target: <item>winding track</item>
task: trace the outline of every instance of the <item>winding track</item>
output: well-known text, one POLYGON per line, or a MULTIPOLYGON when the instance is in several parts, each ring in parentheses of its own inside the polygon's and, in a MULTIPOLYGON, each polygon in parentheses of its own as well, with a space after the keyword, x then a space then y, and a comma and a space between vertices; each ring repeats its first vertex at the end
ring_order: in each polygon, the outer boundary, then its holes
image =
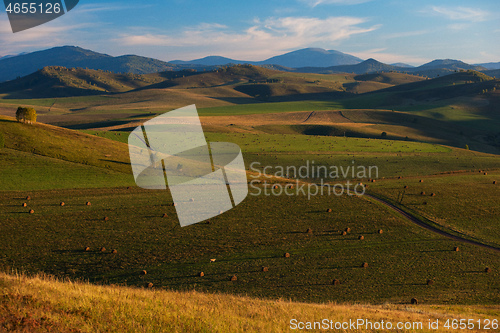
POLYGON ((381 203, 387 207, 403 216, 408 220, 418 225, 419 226, 438 234, 442 235, 455 240, 489 249, 495 251, 500 252, 500 248, 481 243, 480 242, 464 238, 448 233, 445 231, 441 230, 423 222, 414 216, 404 211, 390 203, 384 200, 365 193, 364 197, 365 196, 376 201, 381 203))

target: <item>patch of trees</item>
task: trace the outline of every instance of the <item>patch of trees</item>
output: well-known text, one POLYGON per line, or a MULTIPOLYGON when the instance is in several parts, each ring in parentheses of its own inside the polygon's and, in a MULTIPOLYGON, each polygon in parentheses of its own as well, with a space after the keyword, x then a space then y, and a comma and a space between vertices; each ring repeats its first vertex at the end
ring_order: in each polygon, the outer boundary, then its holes
POLYGON ((37 111, 33 108, 18 107, 17 111, 16 112, 16 119, 18 122, 29 123, 27 124, 32 124, 36 123, 37 116, 36 112, 37 111))

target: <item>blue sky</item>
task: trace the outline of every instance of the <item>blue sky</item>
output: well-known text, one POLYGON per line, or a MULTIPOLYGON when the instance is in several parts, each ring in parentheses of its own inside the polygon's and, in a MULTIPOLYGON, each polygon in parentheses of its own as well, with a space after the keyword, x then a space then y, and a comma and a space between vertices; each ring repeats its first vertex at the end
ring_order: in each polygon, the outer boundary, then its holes
POLYGON ((74 45, 111 55, 134 54, 157 58, 165 61, 178 59, 187 60, 213 55, 219 55, 241 60, 263 60, 269 57, 305 47, 317 47, 342 51, 366 59, 371 57, 387 63, 404 62, 416 65, 436 59, 451 58, 473 63, 500 61, 500 0, 445 0, 441 1, 377 0, 259 0, 255 1, 215 0, 153 0, 145 2, 122 0, 108 1, 80 0, 79 6, 59 19, 13 35, 3 5, 0 14, 0 56, 38 50, 60 45, 74 45))

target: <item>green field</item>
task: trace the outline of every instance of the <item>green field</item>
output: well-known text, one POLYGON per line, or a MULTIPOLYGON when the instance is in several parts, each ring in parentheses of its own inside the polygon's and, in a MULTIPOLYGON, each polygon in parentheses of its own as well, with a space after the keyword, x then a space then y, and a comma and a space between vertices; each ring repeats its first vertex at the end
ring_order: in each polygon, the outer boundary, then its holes
POLYGON ((493 183, 500 178, 499 170, 492 172, 461 173, 429 177, 424 178, 422 184, 418 178, 404 179, 395 179, 382 182, 373 185, 371 190, 395 201, 403 195, 402 204, 412 210, 430 219, 439 225, 443 230, 447 230, 471 239, 478 240, 500 248, 500 232, 498 228, 500 212, 498 202, 500 195, 500 186, 493 183), (404 186, 409 186, 405 191, 404 186))
POLYGON ((500 259, 496 253, 473 246, 461 244, 436 235, 397 217, 378 205, 356 197, 317 196, 309 200, 303 196, 286 197, 250 196, 237 208, 205 223, 183 228, 179 227, 171 201, 165 192, 118 188, 117 189, 2 192, 0 208, 3 212, 1 241, 2 247, 1 265, 29 272, 43 271, 61 277, 88 279, 92 282, 142 286, 146 280, 167 289, 233 293, 269 298, 289 298, 295 300, 316 302, 331 301, 343 302, 398 303, 416 297, 428 303, 471 304, 494 304, 499 302, 498 294, 491 291, 499 287, 498 271, 488 275, 483 272, 485 267, 498 267, 500 259), (32 196, 27 208, 21 207, 26 195, 32 196), (341 280, 341 286, 331 286, 332 279, 341 280), (347 226, 353 230, 345 236, 340 234, 347 226), (239 277, 235 284, 228 280, 233 274, 239 277), (426 286, 427 279, 433 279, 436 285, 426 286), (148 272, 147 278, 139 274, 141 269, 148 272), (453 252, 454 246, 460 246, 461 252, 453 252), (261 272, 262 266, 269 267, 269 272, 261 272), (291 253, 291 258, 283 258, 285 252, 291 253), (111 249, 118 249, 118 254, 110 254, 111 249), (87 245, 92 249, 88 253, 83 250, 87 245), (205 272, 205 277, 199 278, 198 272, 205 272), (34 209, 34 214, 27 214, 28 209, 34 209), (357 239, 361 234, 366 238, 361 241, 357 239), (314 234, 305 233, 311 227, 314 234), (333 213, 326 213, 327 208, 333 209, 333 213), (384 234, 377 234, 378 229, 384 230, 384 234), (360 267, 365 261, 369 268, 360 267), (58 204, 65 201, 64 208, 58 204))

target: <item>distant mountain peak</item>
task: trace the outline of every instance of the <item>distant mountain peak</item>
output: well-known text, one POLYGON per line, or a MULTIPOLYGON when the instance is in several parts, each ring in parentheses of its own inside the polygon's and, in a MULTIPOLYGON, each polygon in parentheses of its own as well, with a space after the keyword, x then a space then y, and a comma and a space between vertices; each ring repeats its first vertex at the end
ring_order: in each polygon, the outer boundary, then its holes
POLYGON ((210 56, 189 61, 175 60, 169 62, 174 64, 195 65, 218 65, 237 64, 270 65, 275 65, 290 68, 296 68, 313 66, 316 67, 327 67, 339 65, 357 64, 363 61, 363 60, 348 54, 343 53, 335 50, 327 50, 320 48, 316 48, 310 47, 289 52, 281 55, 275 56, 263 61, 250 61, 236 60, 220 56, 210 56))
POLYGON ((382 63, 376 60, 377 59, 370 58, 366 60, 361 63, 372 64, 370 63, 376 64, 380 64, 382 63))

